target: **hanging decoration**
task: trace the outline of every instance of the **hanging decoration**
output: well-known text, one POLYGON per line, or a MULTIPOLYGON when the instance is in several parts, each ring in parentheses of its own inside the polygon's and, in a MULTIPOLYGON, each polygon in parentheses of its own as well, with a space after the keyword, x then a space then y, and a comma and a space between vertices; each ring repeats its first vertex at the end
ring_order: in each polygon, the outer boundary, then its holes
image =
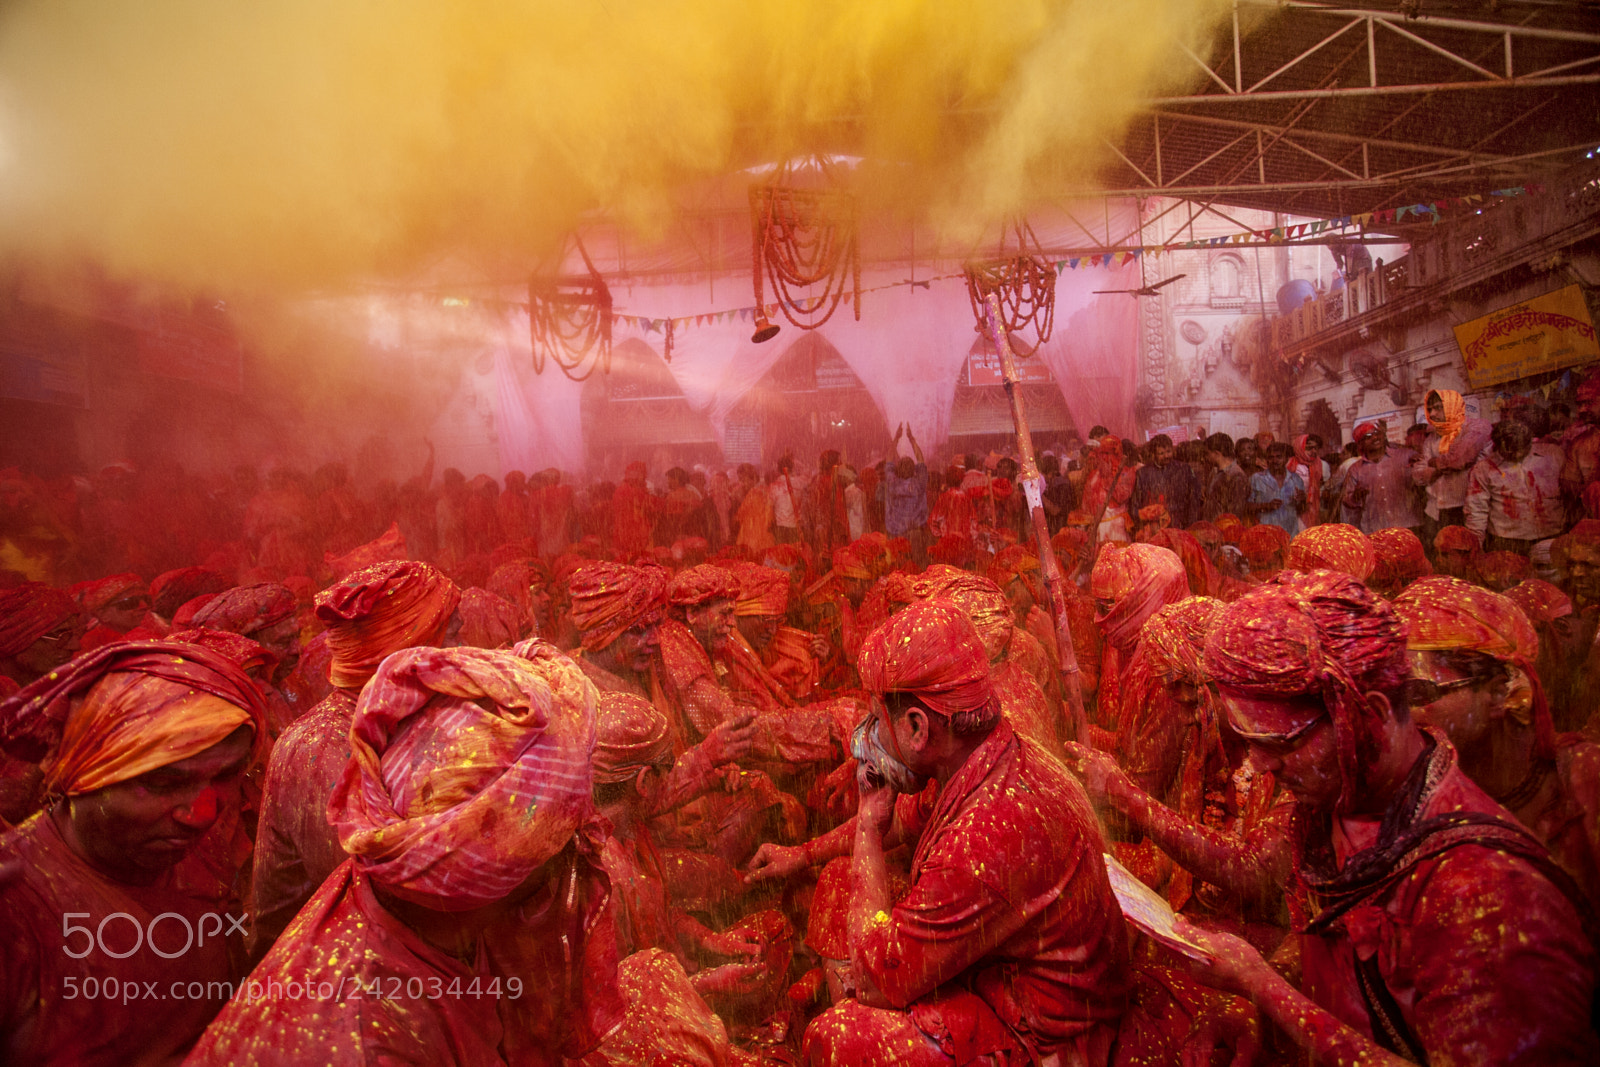
POLYGON ((580 239, 574 241, 589 273, 576 275, 532 276, 529 281, 529 316, 534 370, 541 375, 547 358, 555 362, 568 377, 576 381, 584 381, 597 369, 609 375, 612 349, 613 303, 609 289, 587 254, 580 239))
POLYGON ((980 262, 969 262, 965 269, 967 286, 978 333, 985 329, 987 310, 984 302, 990 294, 998 298, 1002 323, 1008 336, 1029 329, 1035 334, 1037 345, 1047 342, 1052 334, 1057 267, 1040 253, 1037 239, 1024 221, 1009 228, 1015 237, 1016 248, 1008 252, 1006 247, 1010 234, 1003 234, 997 259, 980 262))
MULTIPOLYGON (((792 185, 793 167, 785 162, 769 184, 752 187, 749 194, 752 216, 753 258, 753 284, 758 316, 753 341, 760 343, 771 339, 780 329, 765 316, 764 278, 785 318, 799 329, 816 329, 829 320, 845 296, 847 284, 852 287, 855 318, 860 321, 861 287, 857 204, 854 196, 835 187, 803 188, 792 185)), ((826 179, 830 171, 822 157, 812 157, 812 162, 826 179)))

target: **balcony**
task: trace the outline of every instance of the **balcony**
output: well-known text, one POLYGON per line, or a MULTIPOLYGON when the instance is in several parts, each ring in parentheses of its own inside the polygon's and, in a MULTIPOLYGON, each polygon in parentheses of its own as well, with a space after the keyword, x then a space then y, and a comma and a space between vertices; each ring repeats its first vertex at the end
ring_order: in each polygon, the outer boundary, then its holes
POLYGON ((1372 329, 1425 313, 1430 302, 1513 269, 1544 260, 1572 244, 1600 233, 1600 161, 1588 161, 1561 174, 1541 193, 1493 203, 1475 213, 1437 224, 1413 240, 1409 254, 1350 279, 1344 287, 1269 321, 1272 352, 1285 361, 1299 363, 1317 351, 1346 349, 1364 341, 1372 329))

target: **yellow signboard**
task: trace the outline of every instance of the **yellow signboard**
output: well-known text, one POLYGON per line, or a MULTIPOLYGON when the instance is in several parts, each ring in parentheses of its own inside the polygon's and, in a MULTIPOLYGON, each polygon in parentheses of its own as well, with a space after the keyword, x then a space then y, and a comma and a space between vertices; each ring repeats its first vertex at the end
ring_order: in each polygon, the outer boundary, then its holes
POLYGON ((1595 330, 1580 287, 1575 284, 1453 327, 1469 384, 1474 390, 1600 358, 1595 330))

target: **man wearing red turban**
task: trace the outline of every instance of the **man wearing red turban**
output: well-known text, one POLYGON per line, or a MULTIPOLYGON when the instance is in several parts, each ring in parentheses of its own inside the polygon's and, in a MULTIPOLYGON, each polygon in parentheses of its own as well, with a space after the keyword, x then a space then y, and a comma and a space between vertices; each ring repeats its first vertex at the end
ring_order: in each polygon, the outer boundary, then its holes
POLYGON ((1435 566, 1439 573, 1458 578, 1469 578, 1472 574, 1472 562, 1481 551, 1479 539, 1463 526, 1449 525, 1440 529, 1433 538, 1433 546, 1435 550, 1435 566))
POLYGON ((1090 591, 1097 604, 1096 622, 1105 640, 1096 720, 1099 726, 1114 731, 1134 691, 1145 687, 1134 684, 1135 651, 1144 622, 1162 607, 1190 596, 1187 577, 1179 558, 1168 549, 1142 543, 1123 546, 1107 544, 1101 552, 1092 571, 1090 591))
POLYGON ((1250 567, 1252 578, 1265 581, 1284 567, 1291 538, 1282 527, 1271 524, 1260 524, 1243 530, 1239 539, 1239 548, 1250 567))
POLYGON ((1304 995, 1288 984, 1245 940, 1179 924, 1216 959, 1198 966, 1212 984, 1249 995, 1293 1042, 1326 1063, 1398 1062, 1395 1049, 1414 1062, 1573 1063, 1588 1061, 1595 1037, 1590 1027, 1595 955, 1579 912, 1542 845, 1462 773, 1448 739, 1417 726, 1409 717, 1405 626, 1390 607, 1350 576, 1327 571, 1283 576, 1229 606, 1207 639, 1206 665, 1218 685, 1231 729, 1250 744, 1251 758, 1297 797, 1295 867, 1290 900, 1300 950, 1304 995))
POLYGON ((0 911, 6 965, 0 973, 0 1044, 11 1062, 67 1067, 174 1061, 199 1035, 226 998, 230 951, 243 952, 238 937, 228 937, 222 914, 244 912, 228 895, 197 888, 177 868, 206 854, 221 831, 239 822, 241 780, 265 741, 264 709, 254 684, 230 662, 205 648, 169 642, 132 642, 105 646, 42 678, 0 706, 0 743, 12 757, 40 764, 46 805, 0 843, 0 865, 16 871, 0 911), (133 999, 86 994, 110 988, 133 992, 133 999))
POLYGON ((1540 641, 1532 623, 1511 599, 1452 578, 1437 576, 1419 580, 1393 602, 1396 611, 1405 622, 1414 675, 1426 682, 1431 700, 1415 709, 1418 720, 1445 733, 1457 750, 1461 770, 1546 843, 1552 855, 1596 902, 1600 902, 1600 747, 1570 734, 1558 739, 1536 668, 1540 641))
POLYGON ((483 588, 473 587, 463 591, 455 617, 459 624, 453 635, 455 644, 488 649, 508 648, 523 637, 521 614, 514 604, 483 588))
POLYGON ((965 1064, 995 1053, 1036 1061, 1057 1055, 1065 1062, 1106 1065, 1125 1002, 1127 939, 1099 856, 1100 838, 1082 789, 1057 759, 1017 733, 999 711, 983 642, 967 617, 948 601, 932 600, 908 607, 867 638, 861 653, 862 681, 878 699, 877 710, 858 731, 860 809, 852 823, 807 847, 819 860, 853 837, 851 891, 846 924, 857 994, 812 1021, 802 1044, 808 1064, 965 1064), (899 901, 891 899, 885 847, 915 841, 908 891, 899 901))
POLYGON ((1295 571, 1335 570, 1349 575, 1364 583, 1372 574, 1376 561, 1371 543, 1366 534, 1352 526, 1340 523, 1327 523, 1302 532, 1291 541, 1286 558, 1286 568, 1295 571))
POLYGON ((417 561, 388 561, 354 573, 316 596, 316 614, 325 627, 332 658, 330 695, 283 732, 274 748, 265 780, 252 883, 252 942, 255 955, 263 953, 345 856, 326 817, 327 803, 350 756, 350 731, 358 694, 386 657, 402 649, 439 643, 461 597, 455 585, 431 565, 417 561))
MULTIPOLYGON (((78 651, 89 621, 66 593, 41 583, 29 582, 0 590, 0 681, 8 680, 20 688, 69 661, 78 651)), ((0 693, 16 690, 7 685, 0 693)))
POLYGON ((97 580, 81 582, 72 588, 71 594, 86 613, 93 617, 94 623, 81 642, 81 650, 88 651, 118 640, 146 640, 160 638, 165 632, 162 622, 150 613, 151 599, 147 583, 136 573, 124 573, 97 580))
POLYGON ((387 658, 363 693, 350 727, 351 756, 326 811, 349 858, 335 870, 208 1030, 188 1062, 210 1064, 500 1063, 586 1054, 621 1017, 615 986, 615 939, 602 914, 610 893, 598 859, 603 831, 593 812, 590 758, 596 738, 596 690, 571 660, 542 644, 521 655, 477 649, 410 648, 387 658))
POLYGON ((195 613, 191 623, 192 627, 230 632, 247 637, 271 651, 279 660, 272 682, 281 686, 296 665, 300 656, 299 639, 298 600, 290 589, 276 582, 231 588, 218 594, 195 613))
POLYGON ((1433 573, 1422 542, 1413 530, 1402 528, 1388 528, 1372 534, 1369 539, 1374 555, 1374 570, 1367 584, 1381 595, 1392 598, 1413 581, 1433 573))

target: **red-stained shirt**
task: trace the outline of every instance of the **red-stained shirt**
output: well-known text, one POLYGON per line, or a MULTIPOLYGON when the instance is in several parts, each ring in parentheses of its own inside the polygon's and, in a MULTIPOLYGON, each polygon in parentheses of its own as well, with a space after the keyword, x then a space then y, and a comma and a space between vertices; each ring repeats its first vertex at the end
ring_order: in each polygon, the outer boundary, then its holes
POLYGON ((47 813, 34 816, 0 845, 0 861, 20 863, 19 879, 0 892, 0 1061, 42 1067, 83 1067, 166 1061, 181 1054, 196 1040, 224 1002, 230 987, 226 932, 232 924, 220 915, 212 900, 179 892, 170 873, 154 886, 130 886, 100 874, 67 845, 47 813))
POLYGON ((908 892, 870 933, 857 954, 872 982, 895 1007, 907 1007, 959 978, 1043 1056, 1104 1028, 1113 1031, 1124 1008, 1128 977, 1127 934, 1101 859, 1100 837, 1084 791, 1061 763, 1002 721, 939 792, 918 839, 908 892))
MULTIPOLYGON (((1354 961, 1375 957, 1382 980, 1433 1063, 1517 1065, 1594 1063, 1595 1036, 1589 1026, 1596 958, 1573 903, 1527 860, 1499 849, 1467 844, 1415 865, 1393 886, 1348 911, 1327 936, 1301 936, 1305 989, 1310 998, 1364 1035, 1373 1036, 1354 961)), ((1456 811, 1486 812, 1513 823, 1514 819, 1462 773, 1449 749, 1416 817, 1420 820, 1456 811)), ((1341 820, 1334 843, 1339 862, 1377 840, 1376 820, 1341 820)))

